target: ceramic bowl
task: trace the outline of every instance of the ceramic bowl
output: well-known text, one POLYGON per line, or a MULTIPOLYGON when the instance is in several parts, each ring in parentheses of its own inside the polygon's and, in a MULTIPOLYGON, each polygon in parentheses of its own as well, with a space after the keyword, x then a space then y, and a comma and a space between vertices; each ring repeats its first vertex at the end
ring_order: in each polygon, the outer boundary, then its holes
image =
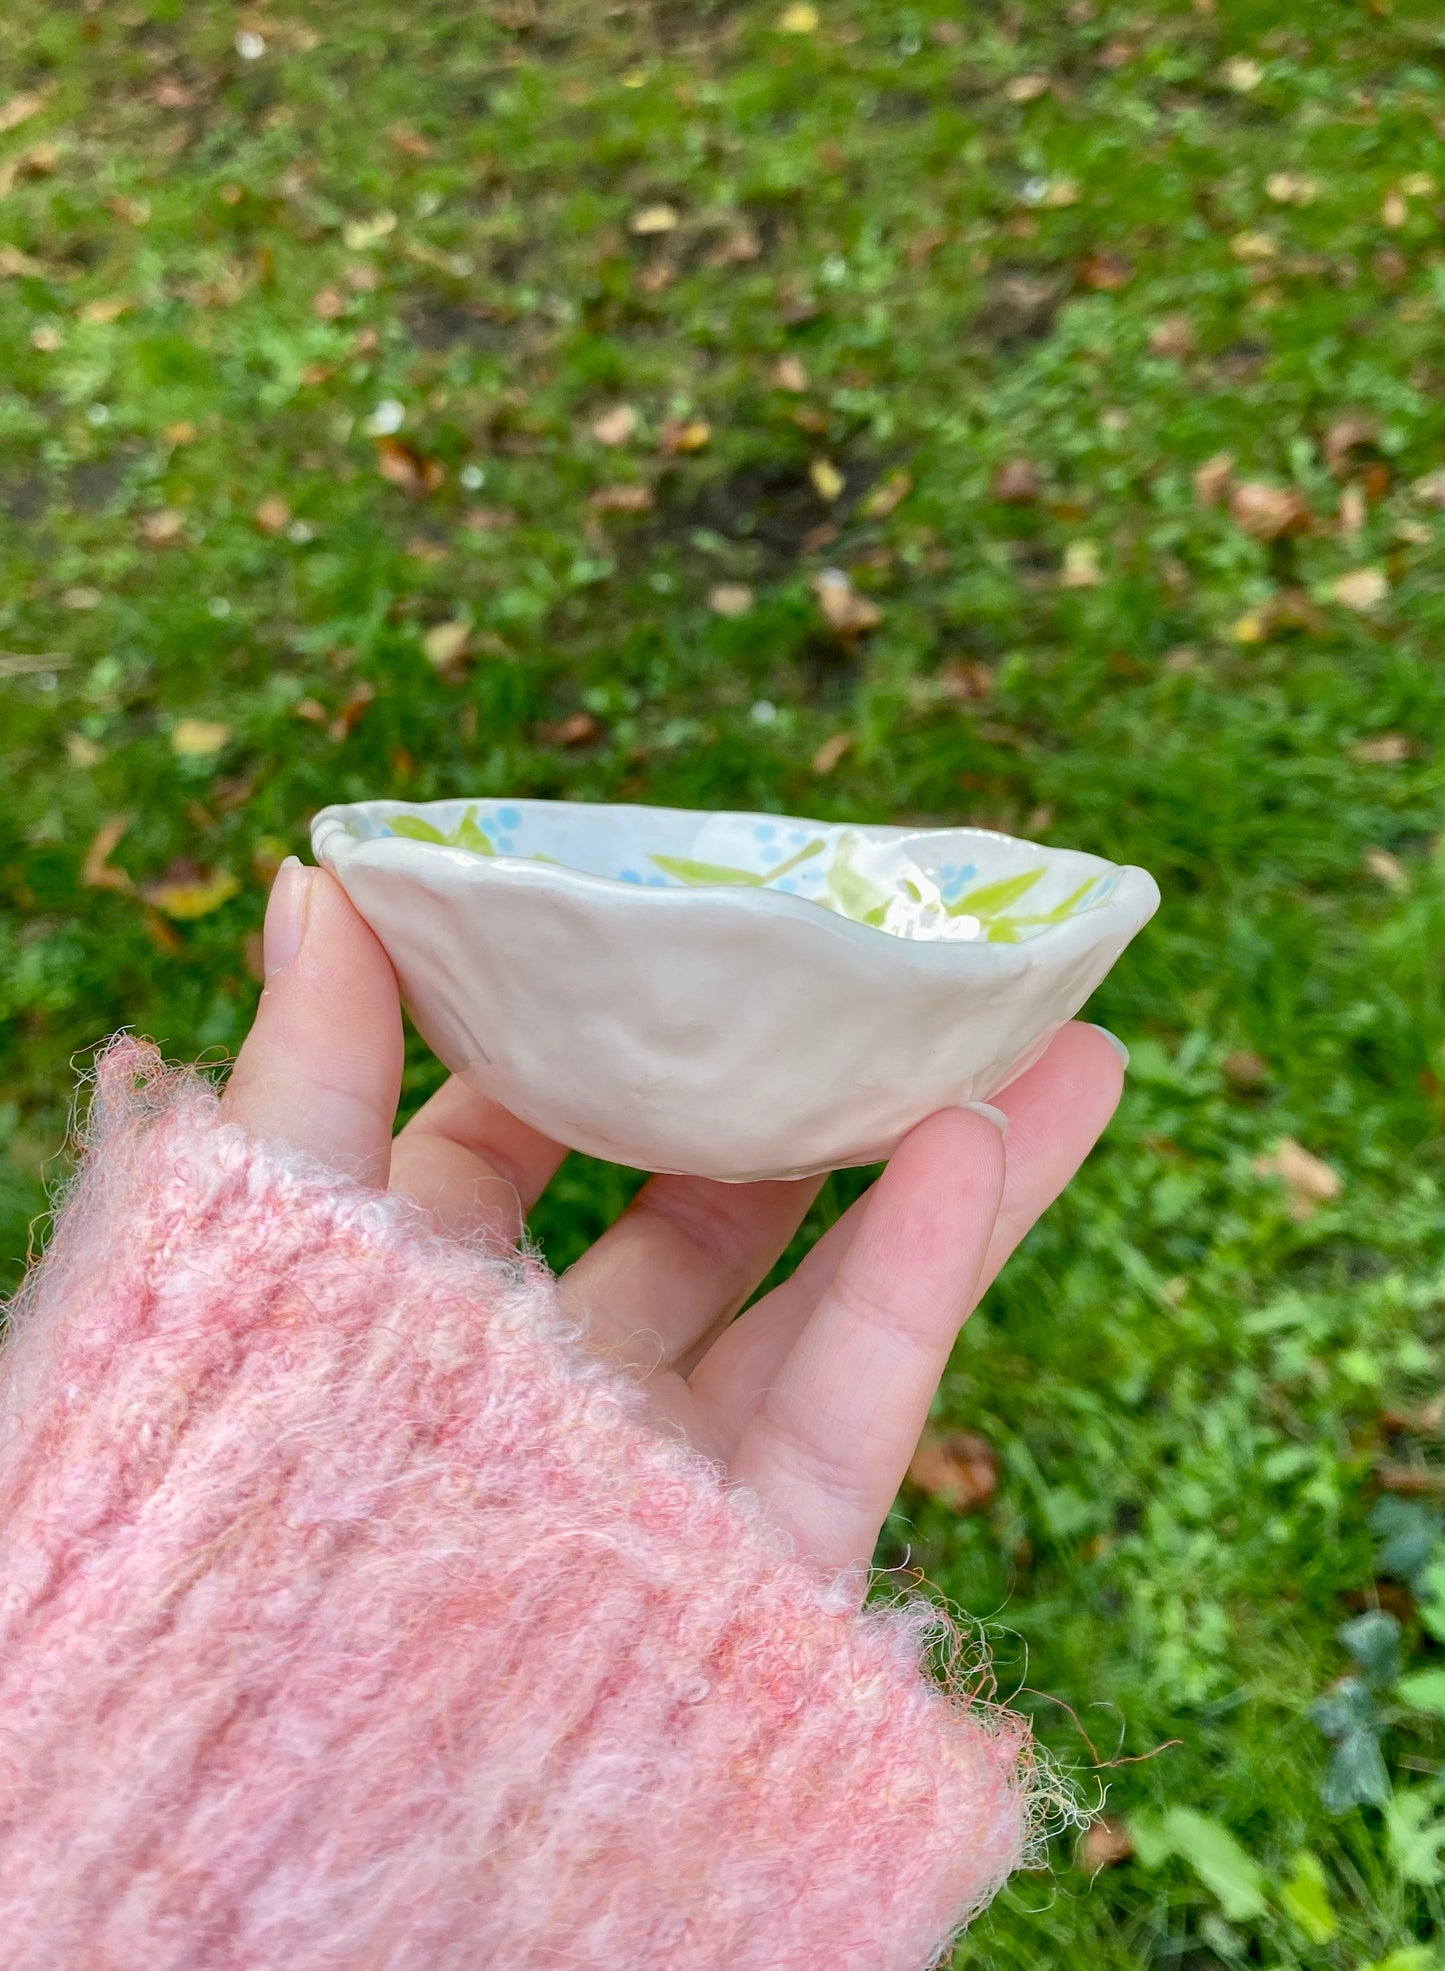
POLYGON ((884 1158, 911 1126, 940 1107, 990 1097, 1037 1059, 1058 1027, 1079 1009, 1159 902, 1155 881, 1143 870, 982 830, 839 825, 771 815, 487 798, 415 805, 385 800, 327 808, 314 823, 312 845, 389 952, 417 1028, 446 1066, 567 1147, 640 1168, 735 1180, 799 1175, 884 1158))

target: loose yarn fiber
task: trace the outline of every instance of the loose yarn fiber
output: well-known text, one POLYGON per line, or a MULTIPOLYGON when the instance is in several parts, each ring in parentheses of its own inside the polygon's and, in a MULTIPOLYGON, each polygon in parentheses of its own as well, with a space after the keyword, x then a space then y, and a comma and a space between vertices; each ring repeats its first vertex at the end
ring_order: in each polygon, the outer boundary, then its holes
POLYGON ((910 1971, 931 1965, 1017 1861, 1028 1832, 1032 1763, 1022 1720, 938 1690, 919 1670, 929 1609, 848 1612, 709 1462, 651 1427, 634 1384, 586 1355, 561 1319, 544 1269, 485 1257, 431 1233, 408 1208, 290 1160, 225 1124, 205 1081, 166 1074, 153 1050, 121 1040, 102 1060, 83 1166, 44 1261, 22 1291, 0 1366, 0 1952, 6 1971, 910 1971))

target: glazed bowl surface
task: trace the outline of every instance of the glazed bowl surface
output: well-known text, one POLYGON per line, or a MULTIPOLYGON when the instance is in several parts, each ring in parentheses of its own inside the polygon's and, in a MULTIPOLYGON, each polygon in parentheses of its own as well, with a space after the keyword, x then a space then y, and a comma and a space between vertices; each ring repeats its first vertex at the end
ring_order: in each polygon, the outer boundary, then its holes
POLYGON ((1076 1013, 1159 903, 1157 886, 1144 870, 987 831, 826 823, 778 815, 491 798, 414 804, 382 799, 323 810, 312 827, 315 857, 337 877, 390 956, 417 1029, 446 1066, 563 1145, 635 1167, 738 1181, 808 1174, 886 1157, 910 1126, 938 1108, 994 1095, 1037 1059, 1058 1027, 1076 1013))

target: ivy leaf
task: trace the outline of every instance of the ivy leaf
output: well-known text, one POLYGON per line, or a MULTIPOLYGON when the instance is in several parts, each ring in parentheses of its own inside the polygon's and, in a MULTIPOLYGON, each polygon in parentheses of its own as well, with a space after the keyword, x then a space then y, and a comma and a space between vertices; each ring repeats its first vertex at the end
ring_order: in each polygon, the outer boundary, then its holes
POLYGON ((1368 1611, 1342 1626, 1337 1632, 1340 1640, 1359 1665, 1368 1682, 1377 1687, 1389 1686, 1397 1680, 1401 1671, 1399 1649, 1400 1625, 1395 1617, 1382 1610, 1368 1611))

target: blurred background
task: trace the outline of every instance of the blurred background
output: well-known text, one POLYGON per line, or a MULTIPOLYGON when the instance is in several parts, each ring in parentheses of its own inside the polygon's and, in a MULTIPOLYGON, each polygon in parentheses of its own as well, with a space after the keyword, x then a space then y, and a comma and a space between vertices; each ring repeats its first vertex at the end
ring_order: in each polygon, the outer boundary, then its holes
MULTIPOLYGON (((0 49, 0 1258, 11 1291, 62 1175, 75 1074, 108 1031, 133 1024, 177 1056, 225 1062, 250 1021, 266 885, 326 801, 503 792, 995 827, 1148 865, 1166 901, 1092 1008, 1134 1051, 1125 1103, 1099 1152, 970 1325, 879 1555, 890 1588, 922 1583, 994 1623, 999 1676, 1106 1817, 1010 1888, 959 1949, 958 1966, 1423 1971, 1439 1964, 1442 1567, 1438 1277, 1439 121, 1437 9, 1409 0, 766 4, 325 0, 7 0, 0 49)), ((635 1179, 574 1159, 536 1226, 561 1265, 616 1211, 635 1179)), ((437 1077, 414 1046, 408 1103, 437 1077)), ((858 1186, 831 1184, 810 1231, 858 1186)))

